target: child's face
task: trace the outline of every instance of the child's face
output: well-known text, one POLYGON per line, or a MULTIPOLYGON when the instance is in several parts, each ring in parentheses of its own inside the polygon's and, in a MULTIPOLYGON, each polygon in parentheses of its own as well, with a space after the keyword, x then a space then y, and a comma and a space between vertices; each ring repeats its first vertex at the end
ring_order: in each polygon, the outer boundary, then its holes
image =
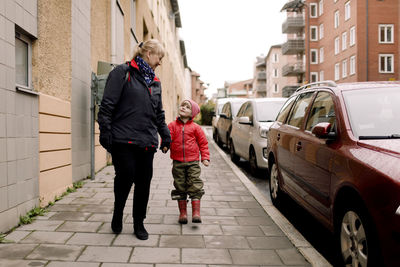
POLYGON ((192 117, 192 113, 191 106, 190 102, 186 101, 185 101, 183 102, 182 102, 179 108, 179 116, 183 118, 190 118, 192 117))

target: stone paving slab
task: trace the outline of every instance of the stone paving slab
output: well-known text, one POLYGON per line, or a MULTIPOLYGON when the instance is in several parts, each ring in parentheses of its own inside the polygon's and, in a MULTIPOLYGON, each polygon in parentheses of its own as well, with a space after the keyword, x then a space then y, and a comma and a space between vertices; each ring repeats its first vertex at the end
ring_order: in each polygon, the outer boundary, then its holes
MULTIPOLYGON (((124 223, 122 233, 118 235, 113 234, 110 227, 113 207, 113 183, 114 171, 113 166, 108 166, 98 173, 95 180, 85 180, 84 186, 73 193, 68 194, 49 208, 49 212, 31 224, 17 228, 5 237, 15 242, 10 244, 0 244, 0 267, 7 266, 86 267, 220 267, 233 266, 250 267, 273 266, 307 266, 311 265, 271 218, 260 201, 221 155, 216 145, 210 140, 211 164, 208 168, 202 166, 201 176, 205 184, 204 188, 206 193, 202 199, 202 224, 191 223, 191 203, 188 203, 189 223, 181 226, 177 221, 179 213, 176 201, 170 200, 170 193, 173 188, 173 181, 171 173, 171 161, 168 154, 155 153, 154 172, 147 216, 145 225, 149 233, 149 240, 139 240, 133 235, 132 204, 132 191, 129 196, 124 213, 124 223)), ((307 246, 308 254, 319 254, 307 246)), ((299 237, 296 243, 303 244, 299 237)))

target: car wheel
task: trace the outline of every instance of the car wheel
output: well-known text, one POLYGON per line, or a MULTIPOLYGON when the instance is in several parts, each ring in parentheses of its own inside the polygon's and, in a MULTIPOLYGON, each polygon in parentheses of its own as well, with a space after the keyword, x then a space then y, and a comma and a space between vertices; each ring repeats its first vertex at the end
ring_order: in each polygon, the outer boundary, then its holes
POLYGON ((253 176, 256 176, 258 171, 257 161, 256 154, 253 147, 251 147, 249 153, 250 172, 253 176))
POLYGON ((216 143, 217 139, 217 133, 215 128, 213 128, 213 139, 216 143))
POLYGON ((216 142, 219 147, 222 147, 222 142, 219 135, 218 131, 216 131, 216 142))
POLYGON ((282 201, 283 193, 280 188, 278 175, 279 175, 277 166, 275 162, 274 161, 269 169, 270 171, 269 176, 270 178, 269 183, 269 187, 270 195, 272 202, 275 206, 279 206, 280 205, 282 201))
POLYGON ((347 204, 340 214, 340 224, 337 225, 338 228, 336 232, 340 247, 340 251, 342 256, 342 263, 346 266, 359 266, 364 267, 375 266, 379 266, 379 250, 377 244, 378 241, 373 231, 372 225, 365 212, 360 208, 360 205, 351 204, 347 204))
POLYGON ((237 163, 239 160, 239 156, 237 156, 235 150, 234 145, 232 139, 230 139, 230 155, 232 162, 237 163))

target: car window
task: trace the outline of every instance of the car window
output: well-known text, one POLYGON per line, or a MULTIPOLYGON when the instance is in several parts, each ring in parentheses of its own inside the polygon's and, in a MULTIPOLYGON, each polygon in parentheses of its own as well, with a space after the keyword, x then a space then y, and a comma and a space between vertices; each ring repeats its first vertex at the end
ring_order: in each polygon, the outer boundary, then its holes
POLYGON ((244 112, 245 112, 247 106, 247 102, 243 104, 239 110, 237 114, 238 117, 240 117, 244 116, 244 112))
POLYGON ((290 116, 289 114, 288 124, 299 128, 302 126, 304 120, 304 116, 311 101, 314 92, 310 92, 302 94, 297 98, 297 99, 293 109, 292 110, 290 116))
POLYGON ((228 103, 224 104, 224 105, 222 109, 222 112, 220 113, 223 113, 227 115, 229 106, 229 103, 228 103))
POLYGON ((256 102, 255 105, 255 109, 257 114, 257 118, 256 119, 260 122, 271 122, 275 121, 277 115, 282 106, 285 101, 283 100, 273 100, 275 101, 270 101, 256 102))
POLYGON ((244 113, 244 117, 245 116, 249 117, 249 120, 252 121, 253 121, 253 108, 251 103, 248 103, 248 104, 244 113))
POLYGON ((232 114, 231 109, 231 103, 226 103, 228 104, 226 110, 226 114, 228 118, 231 118, 232 114))
POLYGON ((306 127, 306 130, 311 131, 314 126, 319 123, 324 122, 329 122, 331 125, 331 129, 333 132, 336 121, 336 117, 335 113, 334 104, 331 94, 327 92, 319 92, 312 105, 306 127))
POLYGON ((292 97, 288 99, 282 107, 276 119, 276 121, 278 121, 284 123, 286 121, 287 115, 288 115, 296 97, 294 96, 292 96, 292 97))

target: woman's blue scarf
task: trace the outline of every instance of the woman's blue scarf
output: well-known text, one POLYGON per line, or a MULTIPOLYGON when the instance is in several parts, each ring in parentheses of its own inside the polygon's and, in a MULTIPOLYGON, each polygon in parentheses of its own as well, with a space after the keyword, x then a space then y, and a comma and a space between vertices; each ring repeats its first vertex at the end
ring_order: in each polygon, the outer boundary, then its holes
POLYGON ((140 56, 136 56, 135 58, 135 62, 136 62, 139 68, 139 70, 143 76, 145 80, 147 85, 151 85, 149 84, 154 80, 155 74, 153 70, 146 61, 143 60, 140 56))

